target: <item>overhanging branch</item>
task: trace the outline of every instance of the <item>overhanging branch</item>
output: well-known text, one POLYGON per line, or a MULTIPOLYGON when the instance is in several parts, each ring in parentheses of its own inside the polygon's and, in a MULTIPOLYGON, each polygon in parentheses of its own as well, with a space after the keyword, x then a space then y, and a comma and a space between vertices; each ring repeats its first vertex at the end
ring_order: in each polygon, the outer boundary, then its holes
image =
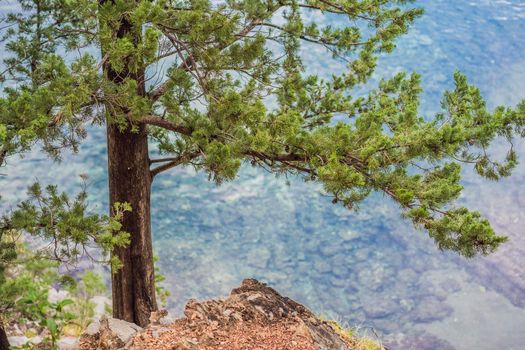
MULTIPOLYGON (((234 36, 234 39, 229 42, 222 45, 215 47, 220 50, 224 50, 239 40, 245 37, 249 33, 256 27, 262 23, 263 18, 256 18, 252 20, 234 36)), ((155 89, 148 93, 148 96, 152 102, 156 101, 168 91, 170 84, 169 79, 163 83, 155 89)), ((194 58, 190 55, 180 64, 179 69, 188 71, 196 68, 196 63, 194 58)), ((174 50, 173 54, 179 53, 179 50, 174 50)), ((168 39, 173 42, 167 34, 168 39)), ((167 30, 165 27, 162 29, 167 30)))
POLYGON ((195 152, 184 153, 182 154, 178 157, 174 157, 172 161, 161 166, 159 166, 155 168, 150 171, 151 177, 153 177, 157 175, 162 172, 166 171, 177 166, 187 162, 195 158, 201 154, 201 152, 199 151, 193 151, 195 152))
POLYGON ((173 131, 186 136, 191 136, 193 130, 189 127, 177 124, 168 120, 160 118, 161 117, 150 115, 146 115, 148 116, 143 117, 141 121, 146 124, 156 126, 168 130, 173 131))

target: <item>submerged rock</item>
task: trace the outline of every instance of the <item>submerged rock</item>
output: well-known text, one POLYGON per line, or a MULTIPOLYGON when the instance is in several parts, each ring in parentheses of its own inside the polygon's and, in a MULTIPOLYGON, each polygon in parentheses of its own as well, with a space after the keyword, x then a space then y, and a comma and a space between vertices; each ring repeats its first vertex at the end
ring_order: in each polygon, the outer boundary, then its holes
POLYGON ((417 306, 416 308, 414 317, 416 321, 424 323, 432 322, 441 320, 452 314, 453 310, 451 307, 438 299, 434 297, 424 297, 417 306))
POLYGON ((387 347, 394 349, 406 349, 429 350, 454 350, 455 348, 448 342, 433 335, 423 331, 416 334, 412 333, 407 335, 400 336, 398 339, 387 341, 387 347))

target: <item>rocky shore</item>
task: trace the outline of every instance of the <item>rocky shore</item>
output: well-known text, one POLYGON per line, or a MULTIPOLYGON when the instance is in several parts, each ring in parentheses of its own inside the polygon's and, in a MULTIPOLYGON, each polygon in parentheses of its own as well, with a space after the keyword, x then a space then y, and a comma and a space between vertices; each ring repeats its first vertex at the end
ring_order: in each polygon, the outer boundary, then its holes
POLYGON ((141 350, 151 349, 190 350, 267 350, 271 349, 288 350, 347 350, 354 349, 381 350, 385 348, 375 341, 357 338, 350 332, 342 329, 335 323, 321 320, 304 306, 280 294, 273 289, 253 279, 245 279, 240 287, 232 290, 229 297, 225 299, 200 302, 192 299, 187 303, 184 313, 185 317, 177 320, 170 320, 165 313, 160 312, 152 315, 151 323, 147 328, 143 329, 131 323, 105 317, 99 322, 92 323, 81 337, 77 349, 82 350, 114 350, 118 349, 141 350))

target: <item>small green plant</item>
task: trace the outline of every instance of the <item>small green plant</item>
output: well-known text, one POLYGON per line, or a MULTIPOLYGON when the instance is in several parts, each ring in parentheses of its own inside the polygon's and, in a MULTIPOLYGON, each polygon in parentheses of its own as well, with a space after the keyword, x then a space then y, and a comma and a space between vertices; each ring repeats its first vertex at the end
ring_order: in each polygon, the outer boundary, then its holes
POLYGON ((353 345, 352 349, 357 350, 385 350, 385 348, 382 344, 380 340, 372 338, 365 333, 361 332, 358 327, 350 327, 341 325, 341 322, 334 320, 327 320, 321 315, 319 318, 329 324, 335 332, 337 332, 340 336, 348 341, 353 345))
POLYGON ((74 320, 66 327, 66 333, 76 336, 80 334, 82 330, 86 328, 92 320, 95 314, 94 311, 95 306, 92 300, 93 297, 106 294, 106 287, 103 279, 101 275, 93 271, 87 271, 81 275, 80 280, 68 289, 73 297, 75 302, 71 307, 76 316, 74 320))
POLYGON ((5 270, 6 278, 4 283, 0 284, 0 308, 9 322, 14 320, 21 325, 31 321, 37 323, 40 328, 46 329, 43 341, 50 344, 52 350, 57 349, 57 341, 64 327, 77 316, 69 310, 68 305, 74 304, 72 299, 65 299, 54 302, 49 301, 49 290, 59 279, 57 268, 59 263, 33 255, 26 245, 18 243, 17 248, 18 263, 5 270))
MULTIPOLYGON (((27 191, 28 199, 18 204, 17 209, 0 219, 0 230, 5 234, 19 235, 21 232, 44 242, 50 242, 45 249, 40 249, 39 253, 44 257, 63 263, 75 264, 82 256, 90 256, 88 250, 94 243, 100 248, 103 257, 107 257, 114 248, 127 246, 129 242, 129 233, 123 231, 121 222, 125 213, 133 211, 130 204, 117 202, 113 205, 112 215, 89 214, 86 187, 86 176, 82 176, 83 183, 82 190, 73 197, 64 192, 59 192, 57 186, 49 185, 44 188, 37 182, 30 186, 27 191)), ((121 264, 116 257, 110 257, 109 262, 114 268, 118 268, 121 264)))
POLYGON ((28 188, 28 199, 20 203, 16 209, 0 218, 0 313, 3 317, 0 326, 1 335, 5 337, 5 326, 9 321, 21 324, 28 322, 34 322, 41 328, 45 329, 46 341, 55 350, 58 338, 63 334, 77 335, 92 321, 94 305, 89 300, 96 294, 103 294, 105 287, 103 280, 93 272, 88 272, 81 277, 79 285, 75 278, 59 273, 59 267, 66 265, 72 266, 83 257, 91 258, 90 250, 96 245, 100 250, 101 262, 107 262, 117 270, 121 263, 116 257, 109 258, 110 252, 116 247, 122 247, 129 244, 129 234, 121 230, 123 216, 133 208, 127 203, 114 202, 112 215, 89 214, 86 189, 86 176, 81 176, 83 183, 82 189, 74 198, 63 192, 59 192, 56 186, 50 185, 43 188, 38 182, 28 188), (55 302, 48 302, 48 290, 57 285, 71 293, 72 298, 55 302), (31 247, 24 243, 26 239, 32 243, 31 247))
MULTIPOLYGON (((15 246, 16 259, 4 269, 3 281, 0 285, 0 314, 5 325, 14 323, 21 325, 35 322, 43 336, 42 341, 50 346, 52 350, 57 350, 57 342, 62 334, 77 335, 90 323, 94 313, 94 306, 90 299, 97 295, 105 295, 106 289, 103 278, 98 274, 92 271, 85 272, 78 281, 70 276, 59 274, 59 263, 34 254, 27 245, 19 241, 15 246), (69 297, 56 301, 49 301, 49 291, 58 284, 63 289, 69 291, 69 297)), ((22 348, 30 348, 29 344, 22 348)), ((30 334, 35 337, 38 334, 30 334)))
POLYGON ((160 269, 157 265, 158 260, 159 262, 159 257, 155 255, 154 257, 155 271, 155 283, 156 295, 158 299, 160 302, 161 306, 165 307, 167 303, 167 298, 171 295, 169 291, 167 290, 163 284, 163 283, 166 279, 166 278, 162 273, 161 275, 160 269))

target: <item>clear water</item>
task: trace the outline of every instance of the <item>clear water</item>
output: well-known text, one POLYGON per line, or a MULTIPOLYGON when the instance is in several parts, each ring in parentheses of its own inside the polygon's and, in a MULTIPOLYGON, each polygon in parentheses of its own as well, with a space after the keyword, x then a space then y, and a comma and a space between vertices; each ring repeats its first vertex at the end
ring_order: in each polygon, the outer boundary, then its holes
MULTIPOLYGON (((168 306, 176 313, 181 313, 186 299, 224 296, 245 277, 254 277, 267 282, 281 292, 305 304, 318 313, 346 324, 358 325, 396 347, 404 349, 525 349, 525 233, 523 228, 525 201, 525 165, 520 165, 511 178, 496 184, 476 178, 469 169, 465 169, 465 192, 460 201, 483 212, 500 232, 509 235, 512 240, 491 257, 467 260, 437 250, 425 233, 416 231, 399 217, 397 208, 380 194, 373 195, 357 213, 332 205, 315 185, 292 178, 287 186, 284 178, 277 178, 246 166, 234 182, 217 187, 189 169, 181 169, 159 176, 154 186, 153 203, 153 221, 155 248, 172 293, 168 306)), ((415 70, 423 74, 424 94, 422 111, 431 114, 437 110, 442 92, 451 86, 451 77, 455 69, 459 69, 481 88, 490 105, 515 104, 525 95, 525 0, 419 1, 427 13, 400 42, 394 55, 381 59, 377 77, 388 76, 399 70, 415 70)), ((0 177, 3 209, 23 197, 25 188, 33 179, 61 184, 74 191, 79 173, 89 173, 91 194, 94 210, 105 210, 106 186, 104 135, 101 131, 94 131, 77 156, 68 156, 62 164, 50 168, 47 160, 34 153, 21 161, 12 160, 8 169, 9 177, 0 177)), ((308 56, 314 70, 327 71, 322 52, 315 51, 308 56)), ((525 158, 525 146, 521 142, 518 146, 520 156, 525 158)), ((336 65, 330 65, 331 70, 342 69, 336 65)))

